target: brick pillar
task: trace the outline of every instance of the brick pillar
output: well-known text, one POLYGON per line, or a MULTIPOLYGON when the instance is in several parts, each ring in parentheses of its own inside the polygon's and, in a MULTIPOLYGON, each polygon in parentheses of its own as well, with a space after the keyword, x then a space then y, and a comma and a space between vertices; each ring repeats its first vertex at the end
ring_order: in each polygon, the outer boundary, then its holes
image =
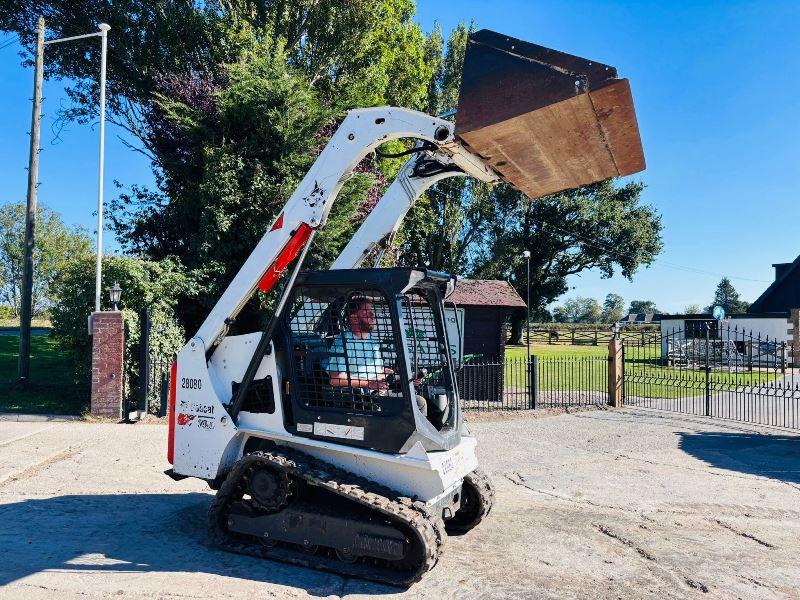
POLYGON ((618 339, 613 338, 609 341, 608 348, 608 373, 609 377, 608 381, 609 405, 615 408, 621 408, 623 404, 623 396, 622 392, 623 378, 622 341, 618 339))
POLYGON ((91 414, 98 417, 122 419, 123 377, 124 345, 124 328, 122 312, 96 312, 92 314, 92 365, 91 414))
POLYGON ((788 321, 791 327, 788 331, 792 336, 792 337, 788 350, 789 355, 788 360, 791 366, 796 367, 800 364, 800 309, 794 308, 790 310, 790 317, 788 321))

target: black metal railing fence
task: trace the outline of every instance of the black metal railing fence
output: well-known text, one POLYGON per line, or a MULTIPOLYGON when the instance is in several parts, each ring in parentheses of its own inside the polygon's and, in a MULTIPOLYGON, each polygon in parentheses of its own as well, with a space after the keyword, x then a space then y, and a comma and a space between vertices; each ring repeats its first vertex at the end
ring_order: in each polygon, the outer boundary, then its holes
POLYGON ((626 340, 623 345, 624 401, 626 405, 800 430, 800 382, 790 345, 785 341, 712 321, 702 321, 683 328, 670 329, 652 335, 641 341, 626 340))
POLYGON ((603 405, 608 404, 608 358, 603 356, 540 356, 532 355, 529 362, 527 357, 490 360, 475 358, 468 360, 456 371, 462 406, 465 411, 483 412, 488 411, 514 411, 561 407, 603 405))

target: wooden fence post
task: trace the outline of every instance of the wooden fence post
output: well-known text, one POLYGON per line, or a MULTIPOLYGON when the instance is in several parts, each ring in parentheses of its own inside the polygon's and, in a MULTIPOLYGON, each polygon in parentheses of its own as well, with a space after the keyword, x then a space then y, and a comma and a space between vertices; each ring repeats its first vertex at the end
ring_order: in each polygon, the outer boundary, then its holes
POLYGON ((623 398, 622 390, 623 388, 623 371, 622 348, 622 341, 615 337, 610 340, 608 346, 609 353, 608 356, 608 383, 609 405, 615 408, 622 408, 623 398))

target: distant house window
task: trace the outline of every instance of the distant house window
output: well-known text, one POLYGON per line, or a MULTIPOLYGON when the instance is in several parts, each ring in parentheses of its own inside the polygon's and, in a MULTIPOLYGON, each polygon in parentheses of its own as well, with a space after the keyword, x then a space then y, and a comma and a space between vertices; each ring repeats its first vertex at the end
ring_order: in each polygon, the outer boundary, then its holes
POLYGON ((705 339, 706 335, 706 324, 709 329, 709 339, 719 339, 719 322, 715 319, 710 319, 698 320, 684 320, 685 339, 705 339))

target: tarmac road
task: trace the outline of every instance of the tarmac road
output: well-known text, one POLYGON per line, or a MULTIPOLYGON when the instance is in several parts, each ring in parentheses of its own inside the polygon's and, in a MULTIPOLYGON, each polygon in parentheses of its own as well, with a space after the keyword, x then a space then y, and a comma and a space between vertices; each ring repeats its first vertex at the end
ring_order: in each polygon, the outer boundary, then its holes
POLYGON ((638 409, 591 411, 540 418, 477 417, 469 425, 479 438, 481 460, 498 489, 496 509, 483 525, 462 537, 451 537, 438 567, 407 592, 292 566, 224 553, 207 545, 204 516, 212 495, 202 482, 187 480, 176 483, 163 475, 166 428, 161 424, 0 423, 0 598, 282 598, 386 596, 392 598, 584 598, 651 597, 800 598, 800 436, 782 431, 638 409))

